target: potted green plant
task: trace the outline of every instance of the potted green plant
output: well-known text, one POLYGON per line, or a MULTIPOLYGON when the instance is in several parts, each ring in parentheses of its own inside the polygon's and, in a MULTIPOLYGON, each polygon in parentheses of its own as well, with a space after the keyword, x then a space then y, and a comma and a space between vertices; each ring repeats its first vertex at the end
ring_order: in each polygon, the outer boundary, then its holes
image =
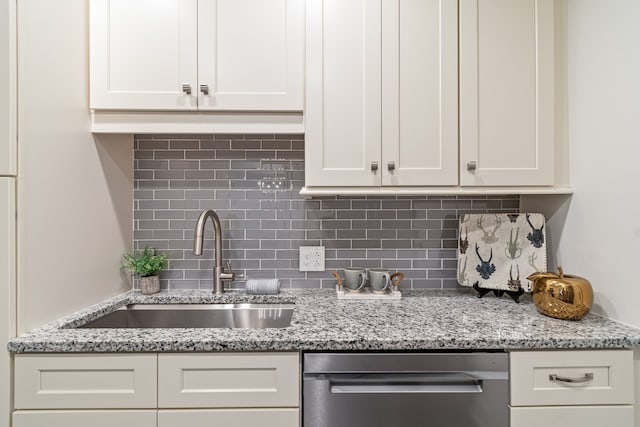
POLYGON ((152 294, 160 291, 159 272, 168 267, 168 260, 165 254, 157 254, 154 248, 146 246, 143 251, 127 253, 123 254, 122 261, 124 268, 131 273, 139 277, 140 283, 140 290, 142 294, 152 294))

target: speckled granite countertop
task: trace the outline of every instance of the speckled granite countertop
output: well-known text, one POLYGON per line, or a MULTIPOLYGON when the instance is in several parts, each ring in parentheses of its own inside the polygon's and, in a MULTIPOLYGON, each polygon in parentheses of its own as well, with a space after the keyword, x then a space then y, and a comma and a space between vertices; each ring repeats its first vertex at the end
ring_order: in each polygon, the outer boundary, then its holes
POLYGON ((640 330, 621 324, 591 313, 578 322, 553 319, 539 314, 528 298, 518 305, 509 299, 490 296, 480 299, 467 290, 447 291, 404 291, 400 301, 337 301, 335 291, 326 290, 292 291, 273 296, 250 296, 233 292, 220 296, 212 295, 210 291, 173 291, 147 296, 131 291, 51 323, 9 341, 8 348, 11 352, 25 353, 40 352, 166 352, 275 350, 280 351, 315 350, 422 350, 445 349, 530 349, 561 348, 620 348, 640 345, 640 330), (178 303, 269 302, 296 303, 291 327, 280 329, 72 329, 128 303, 178 303))

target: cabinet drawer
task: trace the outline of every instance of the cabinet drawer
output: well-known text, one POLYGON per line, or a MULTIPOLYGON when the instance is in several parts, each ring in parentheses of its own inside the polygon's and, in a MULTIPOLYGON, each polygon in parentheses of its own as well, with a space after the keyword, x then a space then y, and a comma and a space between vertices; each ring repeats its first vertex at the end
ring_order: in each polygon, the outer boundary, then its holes
POLYGON ((158 356, 159 372, 159 408, 201 407, 297 407, 299 399, 299 358, 297 353, 221 353, 219 354, 162 354, 158 356))
POLYGON ((140 410, 120 411, 98 410, 58 410, 56 411, 15 411, 13 414, 13 427, 34 427, 51 426, 55 427, 59 426, 70 427, 112 427, 117 426, 156 427, 157 410, 140 410))
POLYGON ((595 350, 591 351, 550 351, 528 352, 511 352, 510 358, 511 406, 562 405, 594 405, 633 404, 633 354, 631 350, 595 350), (578 380, 578 382, 565 382, 562 378, 578 380), (558 376, 558 380, 551 379, 552 375, 558 376))
POLYGON ((158 413, 158 427, 179 427, 190 426, 194 427, 217 426, 254 427, 254 426, 267 427, 298 427, 299 423, 299 410, 294 408, 275 408, 273 409, 226 409, 204 410, 160 410, 158 413))
POLYGON ((568 406, 546 407, 510 407, 510 427, 565 427, 569 426, 592 427, 612 426, 621 427, 633 427, 634 411, 633 406, 568 406))
POLYGON ((78 409, 89 408, 97 409, 104 408, 155 408, 157 404, 157 355, 132 355, 111 354, 107 355, 54 355, 16 355, 15 360, 15 409, 55 409, 74 408, 78 409))

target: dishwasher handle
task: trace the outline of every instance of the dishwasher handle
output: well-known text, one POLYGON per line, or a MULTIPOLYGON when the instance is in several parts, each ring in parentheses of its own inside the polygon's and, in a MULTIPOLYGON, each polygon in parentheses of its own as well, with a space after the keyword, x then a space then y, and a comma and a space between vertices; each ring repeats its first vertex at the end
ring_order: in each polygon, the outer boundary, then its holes
POLYGON ((448 374, 436 373, 427 373, 411 375, 369 374, 359 376, 339 375, 326 375, 324 379, 328 380, 330 392, 334 394, 385 394, 408 393, 479 393, 483 392, 482 380, 472 375, 462 372, 448 374))

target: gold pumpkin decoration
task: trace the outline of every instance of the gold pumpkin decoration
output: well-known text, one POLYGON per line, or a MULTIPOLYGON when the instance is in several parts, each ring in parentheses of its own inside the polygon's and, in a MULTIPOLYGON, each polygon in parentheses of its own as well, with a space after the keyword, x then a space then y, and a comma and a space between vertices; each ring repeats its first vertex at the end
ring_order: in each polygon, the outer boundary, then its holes
POLYGON ((531 274, 528 279, 532 281, 532 298, 539 311, 544 314, 551 317, 566 320, 581 320, 590 310, 593 303, 593 291, 589 281, 579 276, 565 275, 561 267, 558 267, 559 274, 548 272, 540 272, 531 274))

